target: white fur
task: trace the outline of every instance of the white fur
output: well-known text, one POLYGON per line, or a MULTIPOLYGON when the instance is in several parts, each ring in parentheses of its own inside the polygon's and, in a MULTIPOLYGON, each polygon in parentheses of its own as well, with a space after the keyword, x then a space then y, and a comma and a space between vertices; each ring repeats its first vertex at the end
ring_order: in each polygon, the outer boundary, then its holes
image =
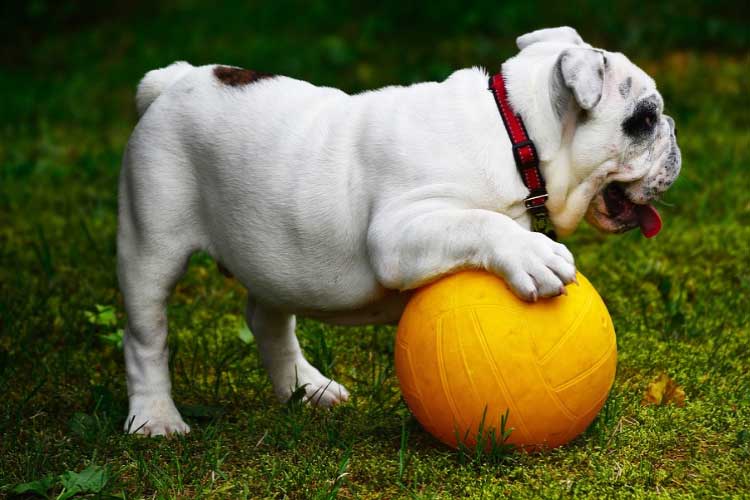
POLYGON ((178 61, 165 68, 153 70, 148 72, 141 81, 138 86, 136 96, 136 106, 139 116, 143 115, 148 107, 160 94, 192 69, 194 67, 188 63, 183 61, 178 61))
POLYGON ((520 51, 531 45, 542 42, 564 43, 590 47, 589 45, 584 43, 582 39, 575 29, 568 26, 542 29, 519 36, 516 40, 516 45, 520 51))
MULTIPOLYGON (((396 321, 412 289, 450 272, 465 268, 484 268, 504 277, 519 295, 528 300, 560 294, 575 277, 574 258, 564 246, 529 230, 529 218, 522 204, 527 191, 516 171, 509 141, 487 83, 488 75, 479 68, 459 70, 443 82, 386 88, 354 95, 285 77, 266 78, 244 86, 229 86, 216 79, 213 66, 194 67, 180 63, 148 73, 138 88, 137 104, 143 115, 128 143, 121 170, 118 251, 119 277, 129 318, 125 346, 130 403, 129 428, 150 435, 189 431, 172 404, 167 359, 165 302, 193 252, 207 250, 250 290, 246 316, 277 394, 284 401, 296 385, 305 385, 308 399, 325 407, 349 398, 345 388, 323 376, 304 359, 294 334, 295 314, 350 324, 396 321)), ((557 53, 582 42, 563 29, 564 41, 553 42, 527 39, 522 54, 505 64, 511 102, 526 120, 531 137, 537 141, 551 193, 552 217, 563 233, 571 232, 603 181, 585 149, 581 167, 575 146, 575 118, 557 119, 551 108, 548 81, 557 53)), ((603 112, 603 131, 614 127, 603 112)))

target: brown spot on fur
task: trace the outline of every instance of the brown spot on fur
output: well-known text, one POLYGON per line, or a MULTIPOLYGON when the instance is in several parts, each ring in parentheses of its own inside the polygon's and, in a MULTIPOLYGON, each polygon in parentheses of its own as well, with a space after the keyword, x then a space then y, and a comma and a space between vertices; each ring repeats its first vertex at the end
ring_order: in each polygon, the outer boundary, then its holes
POLYGON ((214 69, 214 74, 218 80, 227 85, 234 86, 240 86, 250 84, 261 79, 276 76, 272 74, 234 67, 224 66, 216 66, 214 69))

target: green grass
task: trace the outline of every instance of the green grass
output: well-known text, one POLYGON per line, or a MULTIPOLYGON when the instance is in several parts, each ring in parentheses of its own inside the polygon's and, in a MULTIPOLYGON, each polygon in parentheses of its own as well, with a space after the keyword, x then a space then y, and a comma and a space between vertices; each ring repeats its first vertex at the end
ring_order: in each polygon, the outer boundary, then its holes
POLYGON ((742 15, 730 16, 731 2, 658 7, 672 22, 663 25, 625 1, 607 13, 595 12, 593 1, 569 12, 485 1, 472 10, 453 3, 416 11, 392 1, 367 11, 333 3, 290 18, 288 7, 226 7, 202 10, 185 1, 157 7, 142 4, 127 12, 97 11, 67 27, 43 24, 43 13, 25 13, 44 28, 19 27, 18 43, 3 44, 0 75, 0 427, 0 498, 19 484, 50 477, 49 495, 56 496, 86 469, 103 495, 123 497, 428 498, 485 497, 750 496, 750 181, 750 129, 747 33, 742 15), (300 320, 299 338, 311 361, 352 390, 351 403, 319 412, 296 402, 277 404, 251 338, 242 330, 243 288, 219 274, 209 257, 196 255, 169 306, 175 399, 193 430, 187 437, 144 439, 121 433, 127 403, 122 354, 117 335, 125 320, 115 275, 116 185, 120 154, 135 121, 132 89, 144 72, 177 59, 229 63, 293 76, 354 91, 386 84, 445 78, 452 69, 479 63, 493 69, 513 52, 513 37, 530 27, 568 22, 578 26, 584 37, 628 54, 655 78, 678 125, 684 171, 661 205, 666 228, 652 241, 635 234, 607 238, 584 226, 566 242, 609 306, 618 335, 619 366, 611 397, 597 420, 583 436, 566 447, 541 454, 473 455, 444 448, 418 427, 401 400, 393 370, 392 327, 341 328, 300 320), (665 372, 686 391, 686 406, 642 406, 648 382, 665 372))

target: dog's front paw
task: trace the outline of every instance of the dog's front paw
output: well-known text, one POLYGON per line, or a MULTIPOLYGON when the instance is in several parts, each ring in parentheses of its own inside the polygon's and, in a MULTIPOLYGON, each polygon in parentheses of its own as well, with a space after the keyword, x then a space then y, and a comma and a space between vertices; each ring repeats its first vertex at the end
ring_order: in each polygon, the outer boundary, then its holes
POLYGON ((125 433, 135 433, 150 436, 155 436, 175 434, 185 434, 190 432, 190 428, 183 420, 170 397, 159 398, 131 397, 130 410, 124 427, 125 433))
POLYGON ((498 260, 500 273, 518 296, 525 300, 533 302, 542 297, 550 297, 566 294, 565 285, 576 281, 576 270, 573 256, 565 246, 552 240, 543 234, 534 232, 524 232, 507 247, 501 250, 501 255, 498 260))

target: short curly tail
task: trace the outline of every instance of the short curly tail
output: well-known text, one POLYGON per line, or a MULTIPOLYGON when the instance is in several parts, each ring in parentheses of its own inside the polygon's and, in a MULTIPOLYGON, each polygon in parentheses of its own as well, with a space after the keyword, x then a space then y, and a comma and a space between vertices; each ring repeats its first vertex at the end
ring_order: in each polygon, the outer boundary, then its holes
POLYGON ((164 68, 154 70, 147 72, 137 87, 136 98, 136 105, 139 117, 143 115, 151 104, 162 92, 180 79, 189 71, 194 67, 190 64, 183 61, 178 61, 164 68))

